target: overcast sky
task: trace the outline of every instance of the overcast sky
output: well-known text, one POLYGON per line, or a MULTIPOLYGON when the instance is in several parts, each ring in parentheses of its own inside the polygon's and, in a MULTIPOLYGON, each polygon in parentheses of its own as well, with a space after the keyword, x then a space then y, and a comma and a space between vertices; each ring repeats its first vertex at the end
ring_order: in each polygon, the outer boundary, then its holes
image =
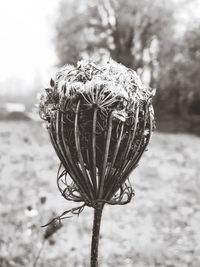
POLYGON ((56 59, 55 57, 54 48, 52 43, 53 33, 52 29, 56 13, 56 9, 58 6, 59 0, 0 0, 0 81, 3 81, 8 78, 13 76, 24 79, 29 82, 33 81, 36 72, 41 72, 42 76, 45 78, 51 70, 51 66, 55 64, 56 59))

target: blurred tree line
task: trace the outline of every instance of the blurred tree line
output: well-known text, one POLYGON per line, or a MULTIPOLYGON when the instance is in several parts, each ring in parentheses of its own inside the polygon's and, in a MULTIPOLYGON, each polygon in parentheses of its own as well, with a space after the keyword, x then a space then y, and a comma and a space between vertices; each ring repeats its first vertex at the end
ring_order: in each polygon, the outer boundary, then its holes
POLYGON ((189 114, 200 114, 200 78, 199 74, 200 66, 200 25, 190 23, 184 30, 184 34, 180 34, 180 30, 177 22, 177 15, 180 9, 187 5, 187 1, 142 0, 138 1, 128 0, 61 0, 59 12, 56 24, 56 34, 55 41, 56 49, 60 65, 68 63, 73 64, 82 58, 92 58, 94 57, 100 61, 105 57, 111 56, 113 59, 137 71, 144 81, 152 87, 157 87, 157 94, 155 104, 159 117, 163 114, 176 114, 185 116, 189 114))

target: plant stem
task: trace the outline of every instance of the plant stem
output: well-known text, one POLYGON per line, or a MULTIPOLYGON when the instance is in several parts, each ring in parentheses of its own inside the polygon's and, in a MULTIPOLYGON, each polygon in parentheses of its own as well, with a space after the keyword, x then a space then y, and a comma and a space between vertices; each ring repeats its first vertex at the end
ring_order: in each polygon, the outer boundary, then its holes
POLYGON ((94 209, 94 213, 93 228, 92 235, 91 252, 91 267, 98 267, 98 249, 100 233, 100 228, 102 215, 103 207, 104 205, 102 203, 98 203, 96 207, 94 209))
POLYGON ((43 251, 46 239, 43 239, 40 249, 38 252, 38 253, 35 259, 34 260, 33 267, 36 267, 40 258, 42 251, 43 251))

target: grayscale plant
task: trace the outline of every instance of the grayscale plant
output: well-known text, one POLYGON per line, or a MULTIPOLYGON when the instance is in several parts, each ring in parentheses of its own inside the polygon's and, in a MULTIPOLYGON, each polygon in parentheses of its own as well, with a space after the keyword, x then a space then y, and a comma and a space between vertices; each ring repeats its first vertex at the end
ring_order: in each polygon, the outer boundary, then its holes
POLYGON ((46 121, 47 127, 52 144, 60 160, 60 165, 57 176, 57 185, 62 195, 66 200, 83 203, 82 205, 64 212, 47 224, 55 223, 60 223, 62 219, 67 218, 69 214, 79 214, 86 206, 94 208, 94 219, 91 250, 91 266, 94 267, 98 266, 98 248, 101 217, 103 208, 105 204, 116 205, 124 205, 131 201, 134 194, 129 178, 130 173, 137 167, 138 163, 150 140, 153 129, 155 124, 152 104, 153 90, 143 85, 136 72, 111 60, 103 65, 97 65, 91 62, 79 61, 76 66, 67 65, 60 69, 56 75, 55 80, 51 79, 49 88, 44 89, 40 99, 39 110, 41 118, 46 121))

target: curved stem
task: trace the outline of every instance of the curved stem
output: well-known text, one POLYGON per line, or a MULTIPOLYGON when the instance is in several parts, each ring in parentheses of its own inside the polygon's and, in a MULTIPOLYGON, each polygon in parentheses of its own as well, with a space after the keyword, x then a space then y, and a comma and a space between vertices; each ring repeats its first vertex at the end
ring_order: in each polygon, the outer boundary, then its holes
POLYGON ((97 203, 96 207, 94 209, 94 213, 93 228, 92 235, 91 252, 91 267, 98 267, 98 248, 99 244, 100 230, 101 221, 103 208, 104 204, 100 203, 97 203))
POLYGON ((97 114, 97 108, 94 109, 93 119, 92 136, 92 168, 93 180, 95 192, 95 198, 97 194, 97 183, 96 166, 96 130, 97 114))
POLYGON ((78 157, 81 168, 83 175, 83 177, 87 186, 88 190, 88 194, 90 195, 91 199, 94 199, 94 196, 92 191, 93 189, 91 184, 87 173, 86 170, 82 154, 80 142, 80 135, 78 121, 78 117, 79 113, 80 105, 81 102, 79 101, 76 108, 75 117, 74 127, 75 143, 76 150, 78 157))
POLYGON ((106 140, 104 156, 103 162, 101 170, 101 174, 99 186, 99 192, 98 197, 101 199, 103 195, 104 182, 105 180, 106 170, 107 164, 109 153, 110 144, 112 131, 112 125, 113 115, 111 112, 108 124, 108 127, 106 140))

